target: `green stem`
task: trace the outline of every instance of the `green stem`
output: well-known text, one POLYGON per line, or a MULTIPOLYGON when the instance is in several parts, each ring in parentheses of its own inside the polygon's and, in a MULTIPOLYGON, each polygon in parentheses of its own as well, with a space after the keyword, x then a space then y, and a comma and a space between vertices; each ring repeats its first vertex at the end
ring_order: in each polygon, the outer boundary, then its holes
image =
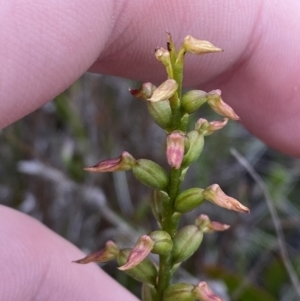
POLYGON ((180 179, 181 173, 181 169, 176 169, 172 168, 170 174, 170 180, 169 191, 170 202, 172 206, 173 209, 175 201, 175 200, 179 192, 180 187, 181 183, 180 179))
POLYGON ((161 255, 159 259, 160 259, 159 271, 158 280, 157 293, 158 299, 155 301, 163 301, 163 294, 166 288, 170 285, 171 279, 172 276, 170 270, 171 272, 172 264, 172 260, 171 256, 163 256, 161 255))
MULTIPOLYGON (((175 236, 177 231, 179 219, 173 219, 174 209, 174 204, 180 188, 181 183, 180 179, 181 173, 181 169, 171 169, 170 176, 170 183, 168 191, 169 196, 170 200, 165 206, 163 212, 163 217, 162 230, 168 232, 173 239, 175 236)), ((171 271, 173 266, 172 261, 172 252, 167 256, 160 256, 160 260, 158 280, 157 289, 158 295, 158 299, 155 301, 163 301, 163 294, 165 290, 170 284, 172 275, 171 271)))
POLYGON ((178 94, 177 92, 169 99, 172 112, 172 130, 176 130, 180 128, 181 115, 180 104, 180 100, 178 96, 178 94))
POLYGON ((181 100, 182 93, 182 89, 183 75, 183 61, 174 66, 173 69, 174 78, 176 81, 178 85, 178 90, 177 88, 178 96, 181 100))
MULTIPOLYGON (((181 176, 182 170, 172 168, 170 172, 170 179, 168 193, 170 199, 168 203, 164 204, 162 223, 162 230, 168 232, 173 240, 175 236, 178 228, 179 218, 174 218, 174 205, 181 186, 181 176)), ((172 130, 180 130, 182 127, 181 120, 182 116, 180 100, 181 100, 182 89, 183 69, 184 53, 181 54, 181 58, 178 63, 175 61, 176 57, 174 56, 175 47, 170 39, 170 46, 172 49, 171 53, 172 57, 173 73, 173 77, 176 81, 178 85, 177 91, 170 99, 170 104, 172 111, 172 130)), ((160 255, 159 272, 157 286, 157 301, 162 301, 164 292, 165 290, 170 284, 172 276, 172 269, 173 265, 172 260, 172 252, 166 256, 160 255)), ((187 127, 185 123, 183 127, 187 127)))
POLYGON ((172 111, 173 122, 172 123, 172 130, 179 130, 180 128, 180 124, 182 116, 181 107, 180 101, 182 96, 182 91, 183 71, 183 60, 177 64, 173 64, 173 79, 177 82, 178 86, 177 92, 170 98, 170 104, 172 111))

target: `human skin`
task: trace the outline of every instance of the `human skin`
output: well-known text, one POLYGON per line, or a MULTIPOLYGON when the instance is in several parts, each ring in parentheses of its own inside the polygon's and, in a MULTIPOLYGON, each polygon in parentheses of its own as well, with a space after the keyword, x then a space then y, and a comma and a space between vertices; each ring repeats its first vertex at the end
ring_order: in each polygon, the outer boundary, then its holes
MULTIPOLYGON (((300 156, 300 107, 298 97, 300 86, 300 2, 296 0, 227 0, 175 0, 171 1, 153 0, 144 1, 136 0, 127 1, 83 0, 0 0, 0 128, 7 126, 46 103, 68 87, 87 70, 145 81, 160 82, 166 78, 163 68, 153 57, 154 47, 165 45, 165 30, 170 31, 177 45, 188 34, 207 40, 224 49, 223 53, 206 55, 201 57, 187 56, 185 75, 185 86, 207 90, 218 88, 222 90, 223 99, 230 104, 241 118, 241 123, 251 132, 275 149, 293 156, 300 156)), ((125 292, 93 265, 81 266, 69 265, 70 261, 78 257, 80 251, 30 218, 0 206, 0 241, 5 247, 0 250, 0 300, 99 300, 120 300, 135 300, 130 294, 125 292)))

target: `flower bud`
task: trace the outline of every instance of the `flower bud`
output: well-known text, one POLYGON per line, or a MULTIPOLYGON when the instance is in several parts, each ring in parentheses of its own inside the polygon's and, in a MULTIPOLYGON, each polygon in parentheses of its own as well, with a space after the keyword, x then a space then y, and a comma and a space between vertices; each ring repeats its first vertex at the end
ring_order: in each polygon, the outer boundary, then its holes
POLYGON ((187 52, 198 55, 209 53, 220 52, 224 51, 223 50, 214 46, 213 44, 209 42, 204 40, 200 40, 196 39, 189 35, 187 36, 186 36, 183 42, 182 47, 187 52))
POLYGON ((197 298, 195 297, 193 293, 194 285, 185 283, 175 283, 177 284, 170 285, 165 291, 163 297, 163 301, 196 301, 197 298))
POLYGON ((168 203, 170 199, 167 193, 163 191, 157 190, 153 190, 151 197, 151 206, 153 214, 157 221, 160 227, 161 227, 162 223, 163 208, 163 204, 166 203, 168 203))
POLYGON ((206 282, 202 281, 193 289, 193 294, 197 300, 204 301, 223 301, 223 299, 213 293, 209 286, 208 286, 206 282))
POLYGON ((224 102, 221 97, 221 90, 213 90, 207 94, 208 100, 207 102, 212 109, 213 110, 217 113, 221 115, 229 118, 233 120, 240 120, 240 118, 229 105, 224 102))
POLYGON ((84 170, 92 172, 109 172, 122 171, 131 170, 135 164, 136 160, 127 152, 125 151, 117 158, 104 160, 93 166, 84 168, 84 170))
POLYGON ((92 262, 102 263, 110 261, 116 258, 118 255, 120 251, 119 247, 112 241, 107 241, 104 248, 99 251, 91 253, 85 257, 81 259, 72 262, 75 262, 73 263, 86 264, 92 262))
POLYGON ((161 100, 163 101, 155 102, 147 102, 147 105, 148 111, 155 123, 168 132, 170 131, 172 123, 172 113, 170 105, 169 100, 161 100))
POLYGON ((142 300, 145 301, 150 301, 157 300, 157 292, 154 286, 144 283, 143 282, 142 289, 142 300))
POLYGON ((201 134, 205 136, 211 135, 212 134, 216 131, 223 128, 227 123, 228 122, 228 118, 224 118, 223 121, 216 121, 208 122, 206 119, 200 118, 197 122, 195 126, 195 130, 196 130, 201 134))
POLYGON ((202 214, 196 219, 195 224, 199 229, 201 231, 204 233, 208 232, 208 233, 216 231, 224 231, 230 228, 230 226, 226 224, 218 223, 220 222, 211 221, 207 215, 202 214))
POLYGON ((202 194, 203 190, 204 189, 198 188, 191 188, 180 193, 177 197, 175 201, 175 208, 174 208, 176 212, 185 213, 190 211, 196 208, 202 204, 205 200, 202 194))
POLYGON ((162 63, 166 68, 167 73, 169 77, 169 78, 173 78, 173 70, 171 62, 170 53, 169 51, 161 47, 162 48, 159 48, 155 49, 155 55, 156 59, 162 63))
POLYGON ((122 266, 118 268, 123 271, 131 269, 135 267, 145 259, 151 251, 154 245, 154 242, 149 235, 142 235, 138 240, 135 246, 131 251, 127 259, 127 263, 122 266))
POLYGON ((151 252, 155 254, 164 255, 169 255, 173 247, 173 242, 171 236, 165 231, 161 230, 157 230, 150 233, 149 235, 154 242, 153 248, 151 252))
POLYGON ((250 213, 250 210, 235 199, 231 197, 230 197, 223 192, 218 184, 213 184, 205 189, 203 192, 203 195, 205 199, 221 207, 231 210, 237 211, 239 212, 250 213))
POLYGON ((171 64, 170 59, 170 54, 168 50, 161 47, 155 49, 155 55, 156 59, 164 64, 164 66, 169 66, 171 64))
POLYGON ((178 169, 182 166, 181 165, 183 159, 185 147, 185 143, 186 137, 184 133, 179 131, 175 131, 173 132, 167 136, 167 141, 166 154, 168 162, 168 164, 173 168, 178 169))
POLYGON ((149 99, 152 95, 154 91, 156 88, 152 83, 148 82, 147 83, 143 83, 142 87, 138 89, 129 89, 129 92, 135 97, 141 100, 145 100, 149 99))
POLYGON ((203 91, 199 90, 191 90, 183 95, 181 102, 181 106, 184 112, 190 114, 196 111, 206 102, 207 102, 207 93, 203 91))
POLYGON ((199 247, 202 241, 203 237, 203 233, 199 230, 197 226, 193 225, 188 225, 181 229, 176 235, 173 242, 174 243, 173 248, 172 254, 173 258, 173 262, 174 264, 182 262, 189 258, 199 247))
MULTIPOLYGON (((141 282, 142 282, 154 285, 156 284, 157 272, 157 270, 154 264, 149 259, 145 258, 143 261, 133 268, 129 270, 125 270, 124 272, 131 276, 133 278, 141 282)), ((130 253, 131 253, 131 249, 122 249, 119 254, 117 258, 119 265, 123 265, 126 264, 128 258, 130 253)))
POLYGON ((203 149, 204 143, 204 136, 198 133, 199 132, 195 130, 193 131, 192 131, 187 134, 189 142, 189 148, 187 152, 184 156, 183 162, 182 165, 183 168, 187 167, 192 163, 196 161, 199 157, 203 149))
POLYGON ((167 174, 165 170, 160 166, 156 163, 150 160, 144 159, 139 159, 138 161, 137 159, 135 166, 133 166, 132 170, 136 178, 145 185, 150 187, 154 189, 163 190, 167 189, 169 179, 167 174))
POLYGON ((152 98, 148 98, 148 101, 155 102, 166 100, 173 96, 176 91, 178 87, 178 86, 177 82, 173 79, 168 79, 159 86, 153 93, 151 97, 152 98))

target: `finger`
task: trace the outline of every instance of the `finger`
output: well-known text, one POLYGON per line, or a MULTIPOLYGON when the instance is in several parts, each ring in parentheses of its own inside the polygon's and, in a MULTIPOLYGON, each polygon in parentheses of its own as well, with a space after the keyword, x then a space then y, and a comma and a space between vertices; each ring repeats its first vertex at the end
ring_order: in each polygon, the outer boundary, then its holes
MULTIPOLYGON (((211 41, 226 50, 223 54, 209 55, 202 58, 189 58, 187 64, 186 85, 198 87, 204 83, 206 88, 221 88, 226 101, 232 104, 248 129, 270 145, 292 155, 300 155, 298 147, 300 138, 297 129, 299 125, 298 115, 299 111, 296 94, 299 87, 298 78, 300 72, 296 66, 299 61, 299 9, 300 4, 296 0, 282 1, 275 6, 272 1, 230 1, 225 4, 222 0, 210 1, 186 1, 183 7, 180 1, 173 1, 172 5, 156 0, 146 2, 138 1, 107 1, 110 5, 106 5, 104 0, 100 5, 92 1, 88 3, 78 0, 69 9, 71 17, 65 18, 62 12, 66 8, 68 1, 63 1, 58 7, 53 0, 46 5, 40 1, 33 2, 31 7, 38 7, 34 12, 26 10, 17 16, 26 26, 18 27, 17 38, 11 42, 11 32, 16 33, 16 25, 10 21, 12 30, 4 34, 6 49, 19 49, 15 45, 26 45, 27 52, 23 54, 6 52, 4 56, 14 62, 14 75, 21 75, 22 83, 18 96, 11 79, 17 76, 11 77, 0 91, 1 106, 0 110, 5 117, 1 122, 2 126, 31 110, 66 88, 100 54, 99 59, 91 70, 143 80, 162 80, 164 75, 161 67, 154 59, 150 50, 155 46, 163 44, 165 37, 162 33, 166 28, 173 33, 174 40, 179 41, 188 33, 211 41), (36 65, 28 64, 28 50, 35 49, 30 54, 40 53, 36 65), (40 15, 44 10, 48 11, 47 19, 51 20, 50 26, 40 15), (31 30, 35 33, 30 41, 26 38, 31 30), (71 40, 73 55, 69 56, 69 40, 71 40), (51 61, 50 70, 46 68, 46 63, 51 61), (102 4, 105 8, 105 14, 100 12, 102 4), (50 11, 60 12, 53 15, 50 11), (10 102, 6 102, 8 94, 10 102), (85 15, 80 13, 81 8, 85 15), (44 74, 40 76, 42 69, 44 74), (40 78, 36 81, 38 74, 40 78)), ((21 1, 13 0, 11 6, 21 1)), ((6 13, 6 24, 10 16, 6 13)))
POLYGON ((133 301, 138 300, 94 264, 82 265, 78 265, 71 262, 72 260, 80 258, 84 255, 74 246, 48 229, 37 221, 21 213, 0 205, 0 239, 1 243, 0 262, 1 271, 0 276, 0 300, 20 301, 33 300, 70 300, 74 301, 91 300, 110 300, 114 301, 120 300, 133 301))
POLYGON ((31 0, 27 1, 17 0, 0 0, 0 67, 0 128, 27 114, 53 98, 69 86, 90 67, 104 47, 112 26, 112 7, 113 1, 53 0, 46 1, 40 0, 31 0))
POLYGON ((300 156, 300 107, 298 97, 300 89, 300 34, 300 1, 278 1, 276 5, 271 1, 229 1, 225 3, 221 1, 185 1, 184 6, 180 6, 180 1, 170 3, 158 1, 151 1, 152 6, 134 12, 135 17, 130 17, 131 6, 122 14, 120 24, 126 24, 123 31, 116 29, 116 34, 111 37, 111 43, 102 53, 97 63, 93 66, 93 70, 104 73, 109 73, 120 76, 137 78, 145 81, 163 78, 161 66, 154 60, 149 51, 155 45, 164 45, 164 35, 160 34, 165 27, 172 32, 175 41, 180 41, 187 33, 210 41, 225 50, 222 54, 212 54, 201 57, 187 57, 185 77, 187 85, 210 90, 220 88, 223 92, 224 100, 232 105, 240 117, 244 126, 251 132, 271 146, 290 155, 300 156))

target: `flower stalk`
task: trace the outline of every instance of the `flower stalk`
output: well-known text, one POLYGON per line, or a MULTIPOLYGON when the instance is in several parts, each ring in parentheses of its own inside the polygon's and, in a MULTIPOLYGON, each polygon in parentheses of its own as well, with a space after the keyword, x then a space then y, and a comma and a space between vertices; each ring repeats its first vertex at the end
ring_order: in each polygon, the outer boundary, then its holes
POLYGON ((119 269, 125 272, 143 283, 142 296, 144 301, 190 300, 194 301, 223 300, 214 294, 205 282, 201 282, 196 286, 184 283, 170 284, 173 274, 181 263, 189 258, 199 247, 206 233, 226 230, 231 226, 210 220, 208 216, 202 214, 193 223, 178 230, 180 218, 183 214, 197 208, 207 201, 226 209, 245 213, 249 213, 249 209, 233 198, 226 195, 216 183, 206 188, 196 187, 181 191, 181 185, 186 173, 191 165, 198 159, 204 146, 206 137, 223 128, 227 124, 228 119, 239 120, 238 116, 230 106, 223 101, 220 90, 214 90, 208 93, 200 90, 193 90, 182 95, 182 88, 184 61, 186 54, 204 55, 223 51, 209 42, 196 39, 190 35, 185 38, 180 48, 177 52, 171 35, 167 32, 167 49, 159 48, 155 49, 155 57, 166 69, 167 77, 165 81, 157 87, 150 83, 143 84, 141 88, 130 90, 131 94, 143 101, 147 102, 148 110, 155 123, 166 132, 166 160, 169 165, 169 172, 162 168, 159 164, 147 159, 136 159, 128 153, 124 151, 119 158, 105 160, 84 170, 96 172, 132 171, 138 181, 152 189, 151 206, 159 228, 147 235, 142 235, 132 249, 121 249, 114 243, 109 241, 104 249, 93 253, 82 259, 75 261, 76 263, 103 262, 110 260, 117 260, 120 265, 119 269), (192 113, 199 110, 205 103, 209 105, 213 111, 226 118, 222 120, 210 121, 200 118, 189 132, 187 128, 189 118, 192 113), (158 267, 147 257, 151 253, 159 254, 159 263, 158 267))

